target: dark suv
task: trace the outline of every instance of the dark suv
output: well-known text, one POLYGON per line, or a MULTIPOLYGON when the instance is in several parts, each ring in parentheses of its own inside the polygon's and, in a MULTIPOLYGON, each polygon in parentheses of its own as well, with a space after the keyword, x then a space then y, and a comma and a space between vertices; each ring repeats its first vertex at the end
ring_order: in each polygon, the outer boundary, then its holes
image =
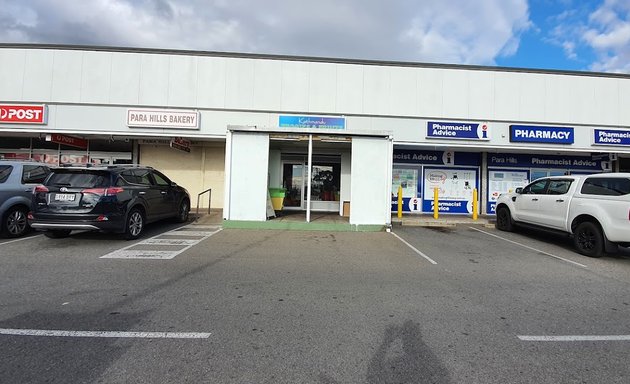
POLYGON ((50 169, 44 164, 32 161, 16 160, 0 160, 0 217, 2 221, 0 223, 0 234, 6 237, 18 237, 24 235, 29 229, 27 222, 27 215, 30 209, 32 192, 34 187, 42 182, 50 172, 50 169))
POLYGON ((190 198, 187 190, 168 179, 165 175, 150 167, 131 165, 115 165, 109 166, 55 168, 42 184, 33 189, 32 211, 27 220, 33 228, 45 231, 45 235, 52 238, 67 237, 72 230, 96 230, 121 233, 128 239, 134 239, 139 237, 147 223, 167 218, 174 218, 179 222, 186 222, 189 216, 190 198))

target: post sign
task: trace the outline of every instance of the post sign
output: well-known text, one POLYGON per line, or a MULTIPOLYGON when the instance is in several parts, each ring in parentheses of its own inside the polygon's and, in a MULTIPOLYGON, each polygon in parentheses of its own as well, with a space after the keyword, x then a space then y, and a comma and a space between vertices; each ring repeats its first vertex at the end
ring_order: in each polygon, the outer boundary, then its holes
POLYGON ((42 125, 47 123, 47 109, 45 105, 25 105, 3 104, 0 107, 0 123, 5 124, 38 124, 42 125))
POLYGON ((146 109, 127 109, 127 126, 132 127, 161 128, 184 129, 199 129, 199 112, 191 110, 168 110, 146 109))
POLYGON ((450 122, 437 122, 429 121, 427 124, 427 131, 426 138, 456 139, 479 140, 486 141, 491 139, 489 137, 490 131, 488 123, 472 123, 450 122))
POLYGON ((279 118, 279 127, 302 128, 334 129, 345 129, 345 118, 312 116, 281 116, 279 118))
POLYGON ((630 144, 630 131, 624 130, 600 129, 594 129, 593 145, 606 145, 629 146, 630 144))
POLYGON ((72 136, 65 135, 59 134, 47 134, 46 137, 46 141, 48 141, 64 145, 78 148, 83 149, 87 149, 88 141, 84 139, 72 136))
POLYGON ((524 142, 539 143, 562 144, 574 144, 574 128, 572 127, 531 126, 520 125, 510 125, 510 142, 524 142))

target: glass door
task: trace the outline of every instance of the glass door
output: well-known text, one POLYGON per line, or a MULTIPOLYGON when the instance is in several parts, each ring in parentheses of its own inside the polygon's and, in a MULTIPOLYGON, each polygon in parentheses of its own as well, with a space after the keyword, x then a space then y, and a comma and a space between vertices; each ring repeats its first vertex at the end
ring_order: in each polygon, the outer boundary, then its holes
POLYGON ((286 190, 284 201, 284 208, 289 209, 305 209, 306 205, 304 197, 305 183, 305 173, 306 167, 304 163, 283 163, 283 186, 286 190))

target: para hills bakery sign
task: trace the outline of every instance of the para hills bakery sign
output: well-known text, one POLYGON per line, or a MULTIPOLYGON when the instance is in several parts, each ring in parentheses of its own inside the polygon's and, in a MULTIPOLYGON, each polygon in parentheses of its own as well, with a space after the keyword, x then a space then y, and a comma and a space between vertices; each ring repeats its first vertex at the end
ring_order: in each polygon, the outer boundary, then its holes
POLYGON ((159 128, 188 129, 199 129, 199 112, 192 110, 167 110, 145 109, 127 109, 127 126, 132 127, 159 128))

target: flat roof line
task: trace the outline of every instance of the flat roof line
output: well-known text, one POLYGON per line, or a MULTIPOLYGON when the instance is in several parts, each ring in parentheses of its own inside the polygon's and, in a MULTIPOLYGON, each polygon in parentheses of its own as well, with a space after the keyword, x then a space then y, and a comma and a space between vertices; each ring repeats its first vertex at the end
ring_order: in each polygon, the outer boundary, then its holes
POLYGON ((311 62, 339 64, 346 64, 380 66, 412 67, 419 68, 452 69, 480 71, 542 74, 614 78, 630 79, 630 74, 595 72, 568 70, 542 69, 475 65, 453 64, 436 63, 358 59, 333 57, 302 56, 235 52, 205 51, 151 48, 108 46, 85 45, 51 44, 5 43, 0 43, 0 48, 23 49, 75 50, 112 52, 133 53, 162 54, 237 58, 277 60, 311 62))

